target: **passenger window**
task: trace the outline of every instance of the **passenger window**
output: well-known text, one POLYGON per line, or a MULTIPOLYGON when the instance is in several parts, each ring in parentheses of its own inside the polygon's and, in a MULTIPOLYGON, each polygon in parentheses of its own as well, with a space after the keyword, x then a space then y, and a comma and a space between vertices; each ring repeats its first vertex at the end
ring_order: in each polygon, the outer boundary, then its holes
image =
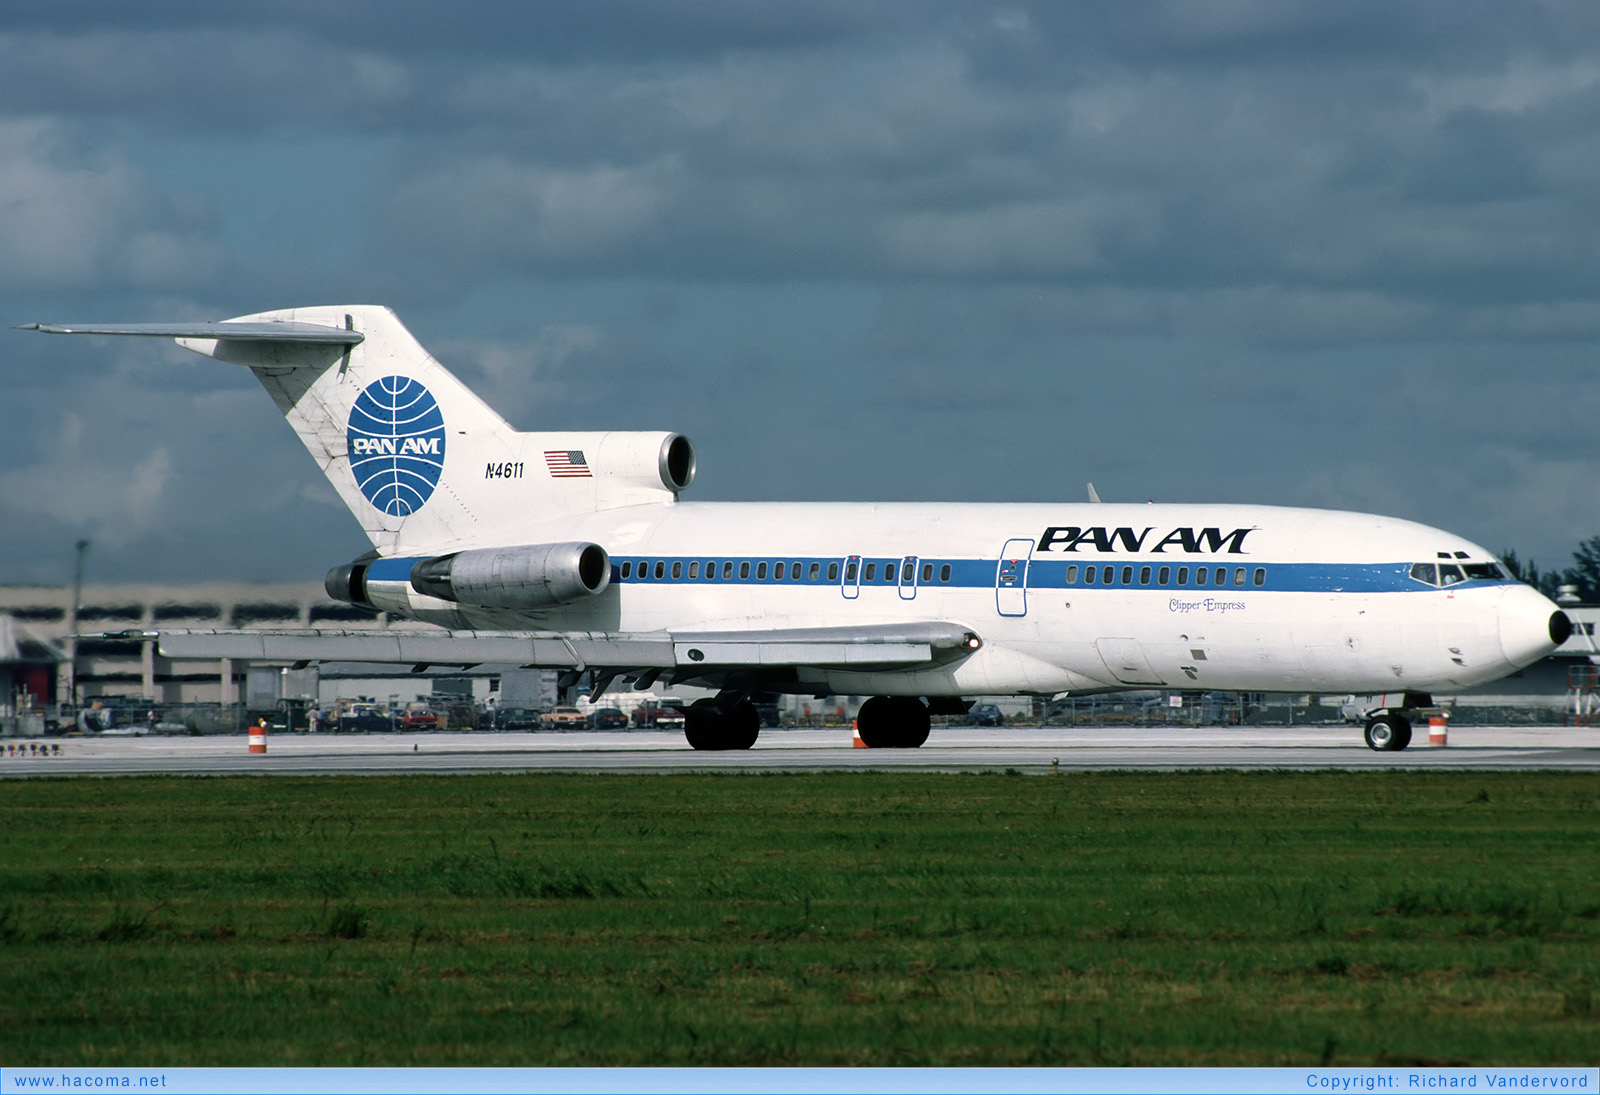
MULTIPOLYGON (((851 560, 846 564, 845 575, 845 580, 849 582, 855 582, 857 577, 858 563, 856 560, 851 560)), ((837 569, 837 564, 830 565, 830 580, 837 569)))
POLYGON ((705 564, 705 576, 707 580, 711 580, 715 578, 716 565, 715 561, 709 560, 705 564))
POLYGON ((1410 578, 1434 586, 1438 586, 1437 566, 1432 563, 1414 563, 1410 569, 1410 578))
POLYGON ((1205 567, 1197 567, 1195 573, 1195 586, 1205 586, 1208 576, 1208 569, 1205 567))
POLYGON ((876 562, 867 562, 865 565, 864 580, 868 582, 874 581, 876 577, 876 562))
POLYGON ((756 571, 756 576, 757 580, 765 580, 768 568, 766 561, 762 561, 757 564, 756 571))
POLYGON ((699 561, 691 561, 689 568, 689 572, 688 576, 690 580, 694 580, 698 579, 700 566, 699 561))
POLYGON ((801 562, 795 561, 790 564, 790 575, 793 580, 799 581, 802 577, 803 570, 801 562))
POLYGON ((1132 584, 1132 578, 1133 570, 1132 566, 1125 566, 1122 568, 1121 583, 1126 586, 1132 584))
POLYGON ((732 561, 724 561, 722 568, 722 577, 724 580, 731 579, 734 565, 732 561))
POLYGON ((675 561, 672 565, 672 576, 674 580, 678 580, 682 578, 682 561, 675 561))
POLYGON ((923 564, 921 579, 922 583, 930 583, 933 579, 933 566, 931 563, 923 564))
POLYGON ((1260 567, 1254 569, 1253 578, 1253 584, 1258 587, 1264 586, 1265 580, 1265 569, 1260 567))
MULTIPOLYGON (((819 580, 821 572, 821 565, 817 562, 811 562, 809 569, 809 573, 808 577, 810 581, 814 582, 819 580)), ((832 580, 831 574, 829 579, 832 580)))
POLYGON ((1442 564, 1440 568, 1441 585, 1446 587, 1463 582, 1465 579, 1459 567, 1453 564, 1442 564))
POLYGON ((1158 584, 1164 586, 1168 584, 1170 580, 1171 568, 1167 566, 1162 566, 1158 573, 1158 584))
POLYGON ((895 581, 899 569, 893 562, 886 562, 883 571, 883 581, 887 583, 891 583, 895 581))
POLYGON ((950 564, 943 564, 940 569, 940 582, 950 582, 952 575, 952 568, 950 564))
POLYGON ((746 560, 739 563, 739 578, 742 580, 749 580, 751 564, 746 560))
POLYGON ((1085 568, 1085 580, 1086 584, 1091 585, 1095 584, 1096 578, 1096 567, 1090 566, 1085 568))
POLYGON ((1189 571, 1188 567, 1179 567, 1177 574, 1177 585, 1182 586, 1187 585, 1188 581, 1189 571))
POLYGON ((1114 568, 1110 565, 1107 565, 1102 568, 1101 575, 1101 582, 1105 585, 1110 585, 1113 581, 1114 568))
POLYGON ((658 580, 663 579, 665 575, 665 565, 664 561, 657 561, 654 566, 654 577, 658 580))
POLYGON ((1067 567, 1065 578, 1066 585, 1076 585, 1078 578, 1078 566, 1075 564, 1067 567))
POLYGON ((1140 571, 1140 585, 1149 585, 1152 571, 1150 566, 1143 566, 1140 571))
POLYGON ((629 579, 631 575, 632 564, 630 560, 622 564, 621 571, 621 577, 624 579, 629 579))
POLYGON ((903 564, 901 579, 902 583, 911 583, 915 574, 915 564, 908 561, 903 564))
POLYGON ((775 579, 780 580, 784 580, 786 573, 786 564, 781 561, 775 564, 774 575, 775 579))
POLYGON ((1240 567, 1234 569, 1233 583, 1235 587, 1243 587, 1246 583, 1246 568, 1240 567))

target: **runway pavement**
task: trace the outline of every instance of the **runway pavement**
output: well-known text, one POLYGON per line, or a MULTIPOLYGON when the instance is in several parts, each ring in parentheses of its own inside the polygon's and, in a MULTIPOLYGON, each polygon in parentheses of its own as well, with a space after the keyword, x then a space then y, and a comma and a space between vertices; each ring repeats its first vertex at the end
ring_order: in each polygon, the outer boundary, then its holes
POLYGON ((792 771, 898 769, 928 771, 1018 770, 1027 773, 1111 769, 1352 769, 1600 770, 1600 728, 1452 728, 1446 747, 1429 746, 1427 727, 1418 727, 1412 746, 1401 753, 1377 753, 1365 747, 1358 727, 1224 727, 1220 728, 936 728, 924 748, 910 750, 853 748, 850 729, 765 730, 750 751, 696 752, 676 732, 293 734, 272 736, 265 755, 248 753, 246 736, 10 739, 0 743, 0 777, 143 774, 376 774, 544 771, 792 771), (28 746, 44 746, 47 755, 36 755, 28 746), (8 748, 21 743, 24 756, 8 748))

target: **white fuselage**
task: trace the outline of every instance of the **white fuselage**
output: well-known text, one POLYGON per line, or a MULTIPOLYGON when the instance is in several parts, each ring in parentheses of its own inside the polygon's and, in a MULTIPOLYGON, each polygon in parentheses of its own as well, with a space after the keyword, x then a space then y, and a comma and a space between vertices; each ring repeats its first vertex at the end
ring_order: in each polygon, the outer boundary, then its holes
POLYGON ((1158 686, 1256 691, 1425 692, 1473 685, 1511 673, 1549 652, 1551 603, 1531 588, 1502 577, 1489 552, 1452 534, 1410 522, 1354 513, 1256 506, 1074 504, 761 504, 673 502, 570 516, 548 524, 514 519, 480 536, 497 544, 592 540, 611 554, 611 582, 603 593, 580 603, 537 612, 477 609, 418 594, 409 584, 410 568, 426 551, 374 563, 368 575, 368 594, 376 606, 453 628, 628 632, 852 627, 932 620, 960 624, 983 638, 982 649, 954 663, 911 671, 800 670, 793 690, 857 694, 1047 694, 1158 686), (1446 585, 1439 568, 1476 569, 1479 576, 1446 585), (1432 565, 1434 582, 1414 576, 1416 564, 1432 565))

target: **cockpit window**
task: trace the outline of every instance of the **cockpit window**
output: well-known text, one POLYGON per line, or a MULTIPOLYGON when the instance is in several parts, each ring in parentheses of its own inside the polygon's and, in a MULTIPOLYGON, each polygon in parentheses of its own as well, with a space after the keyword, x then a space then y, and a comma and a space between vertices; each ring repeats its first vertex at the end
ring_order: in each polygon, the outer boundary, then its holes
POLYGON ((1432 563, 1414 563, 1410 570, 1410 578, 1434 586, 1438 586, 1437 567, 1432 563))
POLYGON ((1504 580, 1506 576, 1498 564, 1492 563, 1467 563, 1462 565, 1468 580, 1504 580))
POLYGON ((1453 564, 1444 564, 1439 567, 1441 579, 1441 585, 1447 587, 1451 585, 1460 583, 1466 580, 1460 568, 1453 564))

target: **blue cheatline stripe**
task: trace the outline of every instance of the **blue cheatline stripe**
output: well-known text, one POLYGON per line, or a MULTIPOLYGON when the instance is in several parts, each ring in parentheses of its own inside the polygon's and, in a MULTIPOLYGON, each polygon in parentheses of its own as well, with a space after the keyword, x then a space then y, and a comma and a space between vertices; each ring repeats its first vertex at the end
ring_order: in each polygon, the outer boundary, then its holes
MULTIPOLYGON (((1357 564, 1256 562, 1239 558, 1200 556, 1186 559, 1138 557, 1079 558, 1072 561, 1036 558, 1027 566, 1027 590, 1072 588, 1088 593, 1107 590, 1200 591, 1333 593, 1432 592, 1437 590, 1408 576, 1412 562, 1357 564), (1218 584, 1213 575, 1220 566, 1227 575, 1226 584, 1218 584), (1196 584, 1197 570, 1207 570, 1206 584, 1196 584), (1244 568, 1244 585, 1235 585, 1235 572, 1244 568), (1085 581, 1090 566, 1097 571, 1094 583, 1085 581), (1101 579, 1108 566, 1112 572, 1110 586, 1101 579), (1178 584, 1179 568, 1187 569, 1186 582, 1178 584), (1160 569, 1169 568, 1168 582, 1160 582, 1160 569), (1124 582, 1124 568, 1131 568, 1131 583, 1124 582), (1140 582, 1146 566, 1150 571, 1148 582, 1140 582), (1262 584, 1255 584, 1256 570, 1262 571, 1262 584)), ((621 585, 746 585, 827 588, 840 586, 846 563, 843 557, 775 556, 657 555, 612 557, 612 582, 621 585), (788 577, 791 566, 800 563, 802 578, 788 577), (785 565, 785 578, 774 578, 776 563, 785 565), (732 578, 722 578, 724 564, 732 563, 732 578), (697 578, 689 578, 691 563, 699 563, 697 578), (715 578, 706 578, 707 563, 714 564, 715 578), (655 564, 662 563, 663 578, 655 578, 655 564), (819 578, 811 580, 811 564, 817 564, 819 578), (766 564, 765 578, 756 578, 760 564, 766 564), (836 578, 828 579, 830 565, 836 567, 836 578), (747 578, 739 572, 748 564, 747 578), (621 576, 626 563, 630 576, 621 576)), ((947 559, 917 557, 916 587, 932 591, 942 588, 994 589, 998 559, 947 559), (923 567, 932 566, 932 579, 923 580, 923 567), (949 581, 940 580, 945 566, 951 568, 949 581)), ((899 590, 903 557, 865 557, 860 560, 859 584, 863 590, 899 590), (874 576, 865 578, 870 565, 874 576)), ((409 582, 411 569, 421 557, 380 559, 369 565, 368 581, 409 582)), ((1476 579, 1461 584, 1460 588, 1518 584, 1509 580, 1476 579)))

